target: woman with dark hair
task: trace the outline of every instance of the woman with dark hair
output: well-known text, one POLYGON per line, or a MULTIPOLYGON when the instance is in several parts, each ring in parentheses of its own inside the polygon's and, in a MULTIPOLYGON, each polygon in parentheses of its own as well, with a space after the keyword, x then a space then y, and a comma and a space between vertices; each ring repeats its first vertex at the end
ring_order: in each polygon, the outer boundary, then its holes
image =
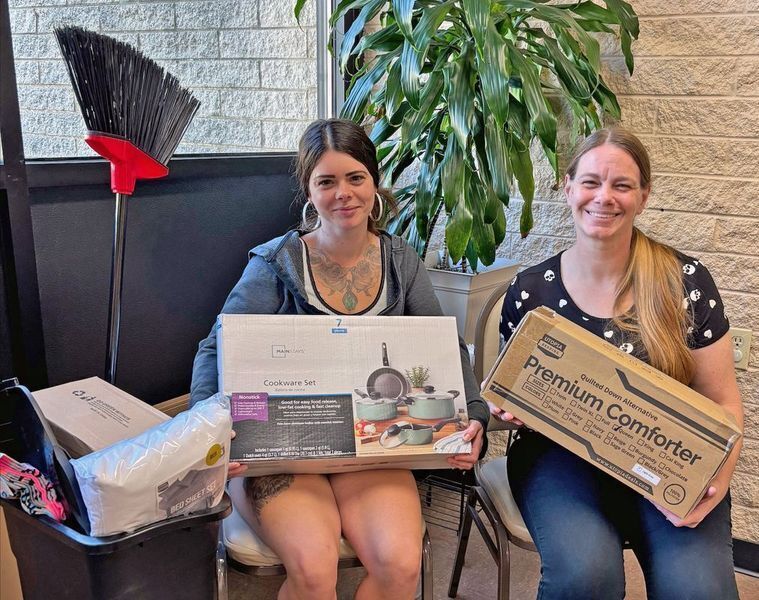
MULTIPOLYGON (((228 297, 221 313, 274 314, 425 315, 442 315, 427 274, 414 250, 399 238, 385 233, 379 228, 387 211, 395 209, 391 193, 380 189, 380 177, 375 148, 361 127, 350 121, 334 119, 312 122, 300 140, 296 173, 304 199, 302 228, 254 248, 242 277, 228 297)), ((413 476, 409 471, 389 469, 327 475, 280 475, 232 479, 229 491, 236 509, 263 540, 279 555, 288 575, 280 590, 279 598, 334 598, 337 575, 338 547, 341 534, 350 542, 368 573, 356 592, 356 598, 414 598, 420 568, 422 529, 420 504, 413 476)), ((470 423, 464 437, 472 442, 472 453, 449 458, 452 467, 470 469, 480 454, 488 413, 471 369, 466 347, 461 342, 461 358, 470 423)), ((194 364, 190 402, 205 399, 217 391, 216 339, 215 330, 201 343, 194 364)), ((230 476, 244 475, 244 467, 230 464, 230 476)))
MULTIPOLYGON (((742 407, 734 372, 731 346, 723 304, 712 277, 702 263, 652 239, 634 227, 634 220, 644 209, 652 186, 648 153, 636 137, 621 129, 601 129, 585 139, 576 151, 567 170, 564 189, 575 225, 576 239, 571 248, 519 274, 508 289, 503 306, 501 332, 507 341, 526 312, 542 304, 716 402, 734 415, 742 427, 742 407)), ((740 450, 735 448, 699 504, 682 520, 538 433, 521 428, 509 453, 508 470, 512 492, 541 556, 542 574, 538 596, 545 599, 569 598, 586 600, 624 598, 625 587, 622 545, 628 540, 644 572, 648 597, 667 600, 676 598, 728 600, 738 598, 732 563, 729 484, 740 450)), ((519 423, 518 417, 491 406, 492 414, 519 423)))

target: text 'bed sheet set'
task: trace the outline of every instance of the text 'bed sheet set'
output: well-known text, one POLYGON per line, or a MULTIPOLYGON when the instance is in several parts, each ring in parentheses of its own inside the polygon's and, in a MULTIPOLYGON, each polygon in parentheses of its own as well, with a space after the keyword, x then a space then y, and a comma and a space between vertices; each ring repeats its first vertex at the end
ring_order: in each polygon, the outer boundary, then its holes
POLYGON ((444 468, 447 456, 471 451, 471 444, 461 439, 468 422, 460 353, 454 317, 365 317, 234 315, 223 314, 217 322, 219 388, 231 401, 233 425, 236 432, 229 460, 247 463, 249 476, 287 472, 331 473, 373 468, 444 468), (412 387, 414 369, 427 375, 423 386, 412 387))
POLYGON ((526 314, 486 380, 482 396, 521 419, 529 427, 545 435, 680 517, 684 517, 700 500, 710 482, 742 435, 731 415, 711 400, 611 345, 543 306, 526 314))

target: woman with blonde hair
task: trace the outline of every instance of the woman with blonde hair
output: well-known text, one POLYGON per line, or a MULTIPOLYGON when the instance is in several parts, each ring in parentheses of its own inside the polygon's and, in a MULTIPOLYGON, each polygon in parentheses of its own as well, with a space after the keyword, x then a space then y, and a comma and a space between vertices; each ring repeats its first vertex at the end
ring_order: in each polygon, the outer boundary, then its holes
MULTIPOLYGON (((728 323, 719 293, 706 267, 700 262, 650 238, 634 227, 634 219, 644 210, 651 187, 650 161, 644 146, 634 135, 621 129, 601 129, 582 141, 567 168, 564 189, 575 227, 576 241, 565 251, 518 274, 508 291, 503 306, 501 332, 507 341, 526 312, 543 304, 593 333, 696 390, 731 412, 742 427, 742 407, 734 373, 728 323)), ((542 559, 539 599, 565 599, 624 598, 625 586, 622 547, 628 541, 643 568, 649 598, 737 599, 732 557, 729 484, 740 449, 736 448, 711 483, 702 501, 682 520, 548 439, 523 427, 509 453, 509 479, 515 498, 542 559)), ((490 406, 494 416, 521 424, 519 417, 490 406)))

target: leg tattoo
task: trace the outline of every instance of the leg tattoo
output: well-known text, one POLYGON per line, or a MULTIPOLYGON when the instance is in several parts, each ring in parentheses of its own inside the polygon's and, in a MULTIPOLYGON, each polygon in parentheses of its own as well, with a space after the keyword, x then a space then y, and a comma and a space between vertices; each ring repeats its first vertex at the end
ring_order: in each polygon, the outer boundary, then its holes
POLYGON ((260 522, 261 511, 268 502, 282 492, 289 488, 295 478, 292 474, 281 474, 246 478, 244 482, 244 488, 248 499, 253 506, 256 517, 260 522))

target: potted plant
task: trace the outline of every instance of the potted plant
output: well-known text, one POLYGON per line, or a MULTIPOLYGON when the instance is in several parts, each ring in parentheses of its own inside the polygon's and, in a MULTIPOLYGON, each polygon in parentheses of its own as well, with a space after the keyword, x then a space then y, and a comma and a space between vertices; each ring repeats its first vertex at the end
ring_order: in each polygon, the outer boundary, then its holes
MULTIPOLYGON (((519 231, 526 237, 533 224, 531 205, 534 193, 533 164, 529 149, 534 140, 542 149, 558 178, 557 131, 560 110, 570 114, 568 127, 578 136, 602 125, 600 111, 619 118, 620 110, 615 96, 600 75, 600 47, 595 32, 617 35, 630 72, 634 69, 630 43, 639 33, 638 20, 631 6, 623 0, 605 0, 605 7, 589 1, 555 5, 533 0, 342 0, 331 18, 332 27, 350 10, 359 10, 343 38, 338 54, 341 70, 350 73, 351 82, 341 116, 370 125, 387 186, 395 187, 401 211, 387 229, 404 237, 425 257, 430 236, 443 209, 446 213, 445 240, 454 264, 465 257, 472 267, 492 264, 507 229, 503 207, 508 206, 515 181, 523 200, 519 231), (397 183, 411 166, 420 170, 413 184, 399 188, 397 183), (362 35, 366 23, 379 17, 380 27, 368 35, 362 35)), ((294 11, 298 18, 307 0, 296 0, 294 11)))
POLYGON ((412 392, 419 392, 423 391, 425 384, 429 379, 430 375, 429 368, 419 365, 420 366, 415 366, 410 369, 405 371, 406 376, 412 388, 412 392))

